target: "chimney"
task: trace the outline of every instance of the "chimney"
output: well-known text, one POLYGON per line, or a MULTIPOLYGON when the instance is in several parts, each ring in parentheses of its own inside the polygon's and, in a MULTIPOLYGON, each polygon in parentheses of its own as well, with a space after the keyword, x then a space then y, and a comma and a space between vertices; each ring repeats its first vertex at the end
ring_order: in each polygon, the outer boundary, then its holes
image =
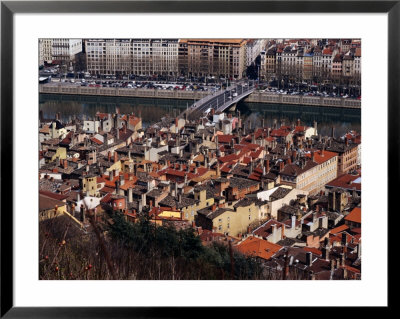
POLYGON ((276 230, 276 224, 273 224, 272 227, 272 235, 275 236, 276 230))
POLYGON ((293 215, 291 217, 291 229, 294 230, 295 229, 296 221, 296 217, 297 216, 293 215))
POLYGON ((146 193, 144 193, 141 195, 142 205, 146 206, 147 205, 146 202, 146 193))
POLYGON ((294 163, 296 161, 297 157, 297 152, 298 151, 294 150, 292 152, 292 162, 294 163))
POLYGON ((345 145, 348 146, 349 144, 348 138, 346 136, 345 138, 345 145))
POLYGON ((315 157, 315 152, 313 151, 311 151, 311 158, 314 163, 315 157))
POLYGON ((67 159, 64 159, 63 164, 63 168, 66 169, 68 168, 68 163, 67 159))
POLYGON ((86 222, 85 221, 84 207, 82 203, 81 205, 80 208, 80 215, 82 223, 86 222))
POLYGON ((120 176, 120 184, 121 186, 124 185, 125 181, 124 175, 122 173, 120 176))
POLYGON ((344 267, 345 265, 345 261, 346 257, 345 253, 341 253, 341 266, 344 267))
POLYGON ((344 231, 341 235, 341 243, 343 246, 346 245, 347 240, 347 236, 345 232, 344 231))
POLYGON ((329 246, 329 238, 327 237, 325 237, 324 242, 325 247, 329 246))
POLYGON ((114 151, 114 163, 118 162, 118 155, 116 151, 114 151))
POLYGON ((118 127, 117 129, 117 140, 121 139, 120 138, 120 131, 118 127))
POLYGON ((284 167, 284 165, 283 161, 280 161, 280 172, 283 171, 284 167))
POLYGON ((324 145, 321 150, 321 157, 324 157, 324 151, 325 145, 324 145))
POLYGON ((322 250, 322 258, 325 260, 329 261, 329 255, 330 251, 329 247, 323 247, 322 250))
POLYGON ((86 164, 86 172, 89 172, 90 166, 89 164, 86 164))
POLYGON ((265 160, 265 165, 266 173, 269 173, 270 171, 270 166, 269 159, 265 160))
POLYGON ((108 155, 108 162, 111 162, 111 153, 109 150, 108 155))
POLYGON ((306 264, 309 268, 312 264, 312 253, 310 252, 306 252, 306 264))
POLYGON ((181 203, 182 201, 182 195, 180 192, 178 195, 178 202, 181 203))
POLYGON ((114 178, 113 170, 110 170, 109 173, 109 179, 111 182, 114 178))
POLYGON ((335 136, 335 128, 332 126, 331 132, 333 132, 331 134, 333 139, 335 136))
POLYGON ((128 203, 132 203, 133 199, 132 189, 131 186, 128 190, 128 203))
POLYGON ((120 188, 118 187, 120 187, 120 183, 118 179, 115 183, 116 187, 116 194, 119 195, 120 188))
POLYGON ((300 126, 300 122, 301 123, 299 118, 298 120, 297 118, 297 126, 300 126))
POLYGON ((216 210, 216 206, 215 202, 212 206, 212 211, 214 212, 216 210))

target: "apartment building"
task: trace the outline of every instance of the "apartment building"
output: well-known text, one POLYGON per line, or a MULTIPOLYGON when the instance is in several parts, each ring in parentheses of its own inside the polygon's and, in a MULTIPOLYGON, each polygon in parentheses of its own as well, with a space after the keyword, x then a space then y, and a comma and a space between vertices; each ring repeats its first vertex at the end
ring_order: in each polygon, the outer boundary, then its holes
POLYGON ((248 39, 246 43, 246 66, 250 66, 261 53, 264 49, 268 39, 248 39))
POLYGON ((54 60, 61 62, 69 62, 75 59, 75 55, 82 52, 82 39, 53 38, 43 38, 39 40, 39 65, 43 65, 45 61, 46 62, 51 62, 54 60))
POLYGON ((337 153, 328 151, 322 149, 317 151, 311 150, 311 152, 292 163, 285 166, 279 173, 281 182, 281 184, 291 186, 295 188, 309 192, 310 195, 316 194, 325 187, 325 184, 333 180, 337 177, 338 169, 338 157, 337 153))
POLYGON ((52 41, 52 60, 67 61, 75 60, 74 59, 76 54, 82 52, 82 39, 70 39, 60 38, 58 39, 51 39, 52 41))
POLYGON ((240 79, 245 71, 246 65, 246 40, 242 39, 182 39, 181 42, 187 42, 187 49, 188 75, 195 76, 214 76, 240 79))
POLYGON ((85 43, 88 72, 92 74, 121 75, 135 74, 138 75, 152 75, 156 74, 169 75, 178 75, 178 39, 89 39, 85 43))

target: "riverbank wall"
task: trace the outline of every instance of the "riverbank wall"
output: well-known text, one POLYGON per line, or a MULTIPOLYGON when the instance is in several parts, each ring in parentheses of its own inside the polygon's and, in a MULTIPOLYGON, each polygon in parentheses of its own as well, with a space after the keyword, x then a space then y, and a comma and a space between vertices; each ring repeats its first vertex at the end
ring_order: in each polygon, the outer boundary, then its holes
MULTIPOLYGON (((97 87, 88 87, 72 85, 39 84, 39 93, 44 94, 64 94, 77 95, 100 96, 128 97, 135 98, 157 98, 191 100, 199 100, 210 94, 208 91, 192 91, 170 90, 141 89, 97 87)), ((244 100, 245 102, 256 103, 284 104, 293 105, 325 106, 330 107, 361 109, 361 100, 327 97, 292 95, 274 94, 255 91, 244 100)))

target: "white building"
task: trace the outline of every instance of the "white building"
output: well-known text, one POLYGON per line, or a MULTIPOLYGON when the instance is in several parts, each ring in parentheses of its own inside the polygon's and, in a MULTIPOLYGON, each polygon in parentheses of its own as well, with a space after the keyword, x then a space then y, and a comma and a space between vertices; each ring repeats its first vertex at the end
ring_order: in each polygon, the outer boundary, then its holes
POLYGON ((131 74, 140 75, 151 75, 155 74, 172 75, 177 75, 178 71, 178 39, 90 39, 85 41, 87 65, 88 72, 92 74, 119 75, 127 75, 131 74))
POLYGON ((254 62, 258 55, 260 55, 261 51, 265 50, 265 47, 268 41, 268 39, 251 39, 247 41, 246 46, 246 66, 249 66, 254 62))
POLYGON ((52 51, 52 60, 69 61, 74 60, 76 54, 82 52, 82 39, 70 39, 61 38, 57 39, 51 39, 52 51))

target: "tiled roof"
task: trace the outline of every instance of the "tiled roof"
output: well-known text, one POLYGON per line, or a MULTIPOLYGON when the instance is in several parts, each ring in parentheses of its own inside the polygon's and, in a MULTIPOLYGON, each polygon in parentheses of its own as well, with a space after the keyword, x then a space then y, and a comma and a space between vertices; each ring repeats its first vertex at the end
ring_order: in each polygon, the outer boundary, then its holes
POLYGON ((61 201, 42 194, 39 194, 39 211, 43 211, 47 210, 54 209, 56 205, 59 207, 66 205, 65 203, 61 201))
POLYGON ((335 235, 344 231, 350 228, 346 225, 342 225, 340 226, 335 228, 331 230, 330 229, 330 234, 335 235))
POLYGON ((235 245, 236 249, 243 253, 243 254, 252 256, 257 257, 268 260, 269 259, 282 248, 282 246, 268 242, 268 241, 251 236, 236 246, 235 245))
POLYGON ((350 190, 354 188, 358 191, 361 191, 361 176, 357 175, 348 174, 344 174, 326 184, 327 187, 333 187, 346 189, 350 190))
POLYGON ((345 218, 345 220, 361 224, 361 208, 357 207, 355 207, 345 218))

